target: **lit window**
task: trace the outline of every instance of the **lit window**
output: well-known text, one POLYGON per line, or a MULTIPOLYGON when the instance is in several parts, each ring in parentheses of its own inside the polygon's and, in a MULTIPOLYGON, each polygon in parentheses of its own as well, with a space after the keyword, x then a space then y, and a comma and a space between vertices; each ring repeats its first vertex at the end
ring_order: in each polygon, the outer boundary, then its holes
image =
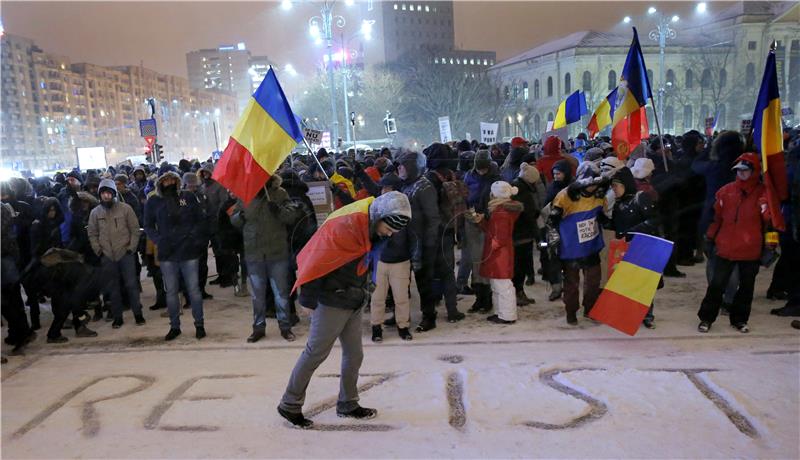
POLYGON ((488 65, 488 60, 486 59, 483 60, 483 65, 488 65))
POLYGON ((417 5, 417 11, 421 12, 422 11, 422 7, 421 5, 417 5))
POLYGON ((460 63, 460 58, 456 58, 456 64, 460 64, 461 62, 460 63))
POLYGON ((434 61, 437 65, 439 63, 439 59, 438 57, 434 59, 434 61))
POLYGON ((427 4, 425 7, 425 12, 430 12, 429 6, 427 4))
POLYGON ((398 5, 396 4, 393 5, 394 9, 394 10, 398 10, 398 5))
POLYGON ((405 11, 406 11, 406 6, 404 3, 402 6, 402 10, 405 11))
POLYGON ((449 62, 451 63, 449 64, 453 64, 454 62, 453 58, 450 58, 449 62))
POLYGON ((470 65, 475 65, 475 61, 474 59, 470 59, 470 65))

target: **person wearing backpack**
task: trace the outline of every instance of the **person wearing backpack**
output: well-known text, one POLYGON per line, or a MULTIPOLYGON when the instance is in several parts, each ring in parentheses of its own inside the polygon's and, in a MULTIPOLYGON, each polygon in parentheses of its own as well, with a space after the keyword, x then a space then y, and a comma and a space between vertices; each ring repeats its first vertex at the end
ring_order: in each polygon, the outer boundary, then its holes
POLYGON ((436 191, 438 198, 438 205, 440 220, 435 250, 434 273, 434 303, 444 297, 448 322, 453 323, 463 320, 466 316, 457 309, 457 290, 455 278, 455 260, 454 253, 458 226, 457 222, 466 210, 465 200, 467 193, 466 187, 463 182, 458 180, 450 166, 457 167, 457 158, 451 148, 445 144, 435 143, 429 147, 427 155, 427 165, 429 170, 426 176, 436 191))

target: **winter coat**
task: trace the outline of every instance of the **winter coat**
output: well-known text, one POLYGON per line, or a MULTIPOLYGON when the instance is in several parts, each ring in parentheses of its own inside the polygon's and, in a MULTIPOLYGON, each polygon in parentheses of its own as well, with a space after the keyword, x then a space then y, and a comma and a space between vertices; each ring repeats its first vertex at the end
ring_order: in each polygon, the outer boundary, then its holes
POLYGON ((514 250, 513 237, 514 225, 523 210, 523 205, 517 201, 509 200, 495 207, 487 219, 481 220, 480 225, 484 232, 484 242, 482 259, 480 270, 480 276, 493 279, 512 279, 514 274, 514 250))
POLYGON ((243 251, 242 231, 231 223, 231 216, 238 200, 234 197, 229 197, 222 205, 220 209, 218 218, 219 224, 217 236, 219 244, 223 250, 231 251, 239 253, 243 251), (228 213, 229 209, 231 213, 228 213))
POLYGON ((301 287, 298 300, 303 307, 314 309, 319 303, 326 306, 350 310, 358 310, 366 304, 369 296, 367 288, 369 270, 359 274, 359 264, 363 261, 359 258, 340 267, 326 275, 304 284, 301 287))
POLYGON ((438 204, 438 195, 435 188, 427 178, 419 177, 405 180, 400 186, 400 191, 408 197, 412 211, 412 217, 408 227, 409 236, 411 240, 412 250, 412 260, 425 264, 427 262, 432 266, 435 256, 441 220, 438 204))
POLYGON ((521 178, 518 178, 511 183, 511 185, 518 188, 518 193, 512 198, 523 205, 523 209, 514 226, 513 238, 516 243, 527 243, 539 238, 539 230, 537 222, 542 207, 543 193, 543 187, 540 181, 535 184, 530 184, 521 178), (541 188, 537 191, 537 185, 541 188))
POLYGON ((127 252, 134 253, 138 247, 140 234, 139 222, 131 206, 125 203, 115 202, 109 209, 101 205, 94 208, 90 213, 87 231, 88 237, 93 250, 97 255, 106 257, 114 261, 119 261, 127 252))
POLYGON ((147 201, 145 207, 145 230, 147 237, 153 241, 157 247, 159 261, 172 261, 176 262, 197 259, 207 250, 209 238, 207 231, 205 211, 193 193, 186 191, 179 191, 175 197, 164 196, 163 180, 168 177, 174 177, 180 185, 181 177, 176 173, 167 171, 156 180, 156 191, 147 201))
POLYGON ((246 207, 242 201, 238 202, 231 219, 231 223, 235 226, 242 229, 245 259, 249 261, 264 261, 289 260, 289 244, 287 226, 293 225, 297 219, 297 209, 289 198, 288 193, 281 187, 282 181, 281 177, 277 175, 271 178, 267 193, 261 192, 246 207))
POLYGON ((117 198, 119 202, 124 203, 130 206, 134 212, 136 216, 140 226, 143 222, 143 212, 141 203, 135 193, 129 189, 124 192, 120 192, 117 198))
POLYGON ((91 265, 99 265, 100 259, 96 252, 92 249, 87 230, 91 210, 98 205, 99 200, 87 192, 77 192, 76 196, 70 200, 69 207, 72 216, 69 229, 70 240, 65 248, 78 253, 84 257, 85 262, 91 265))
POLYGON ((32 251, 32 257, 37 258, 41 257, 47 250, 54 247, 59 248, 62 246, 60 227, 64 220, 64 216, 60 204, 57 199, 53 197, 49 197, 43 202, 41 214, 39 218, 33 222, 31 229, 32 251), (47 216, 49 208, 54 208, 56 213, 56 217, 50 220, 47 216))
POLYGON ((23 267, 30 261, 32 245, 31 238, 31 226, 36 217, 33 206, 27 202, 15 198, 7 201, 7 202, 13 209, 16 214, 14 221, 14 226, 19 252, 20 262, 23 267))
POLYGON ((318 224, 313 204, 307 194, 309 190, 308 185, 300 179, 298 175, 292 171, 281 173, 283 181, 281 185, 296 208, 297 212, 297 220, 292 226, 289 232, 289 243, 292 253, 296 255, 301 250, 314 234, 318 226, 318 224))
POLYGON ((228 193, 226 189, 216 181, 212 179, 206 179, 199 189, 206 196, 205 211, 208 217, 209 226, 209 230, 212 235, 217 233, 218 229, 218 213, 222 203, 226 201, 228 197, 228 193))
POLYGON ((638 191, 633 177, 629 169, 626 167, 618 170, 613 179, 618 180, 625 186, 625 192, 623 196, 615 200, 612 215, 611 226, 618 238, 623 238, 629 231, 654 235, 658 234, 657 210, 654 202, 647 193, 638 191))
POLYGON ((543 155, 536 163, 536 167, 547 180, 548 185, 553 181, 552 169, 555 163, 559 161, 564 160, 569 163, 572 177, 574 177, 578 166, 578 162, 576 158, 569 155, 562 154, 561 149, 561 140, 554 136, 550 136, 545 142, 543 149, 543 155))
POLYGON ((724 186, 717 192, 714 207, 714 218, 705 235, 715 243, 718 256, 724 259, 736 261, 755 261, 760 259, 762 250, 764 225, 770 218, 766 195, 766 189, 759 179, 760 163, 757 157, 753 154, 744 154, 740 158, 748 156, 748 160, 756 164, 756 169, 748 181, 737 180, 724 186))
POLYGON ((491 186, 496 181, 501 180, 499 174, 493 174, 491 170, 482 176, 473 169, 464 175, 464 181, 468 189, 467 204, 467 208, 474 208, 476 213, 485 214, 488 206, 491 186))

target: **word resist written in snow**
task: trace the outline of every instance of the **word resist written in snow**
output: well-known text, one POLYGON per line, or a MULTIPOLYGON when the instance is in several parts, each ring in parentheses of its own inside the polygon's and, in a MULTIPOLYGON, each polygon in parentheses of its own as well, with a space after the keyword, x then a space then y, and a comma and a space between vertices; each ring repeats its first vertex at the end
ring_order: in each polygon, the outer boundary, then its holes
MULTIPOLYGON (((95 437, 101 430, 100 416, 95 409, 96 403, 122 399, 151 389, 156 381, 156 377, 145 375, 121 374, 104 376, 76 386, 36 415, 13 433, 12 439, 18 439, 45 422, 49 417, 69 403, 73 406, 80 395, 104 381, 111 380, 116 381, 109 393, 80 402, 82 427, 80 431, 85 438, 95 437)), ((145 430, 192 432, 218 431, 223 428, 212 424, 175 425, 161 423, 162 419, 179 400, 198 404, 210 400, 231 400, 237 393, 186 395, 197 383, 207 380, 229 380, 228 391, 238 380, 256 378, 250 374, 216 374, 190 377, 179 384, 154 406, 142 423, 145 430)), ((587 392, 556 380, 557 376, 575 372, 606 372, 604 369, 568 368, 543 370, 539 374, 539 381, 547 387, 585 403, 590 407, 584 414, 562 423, 554 424, 535 421, 524 421, 520 424, 532 429, 553 430, 575 429, 599 421, 613 409, 587 392)), ((678 368, 674 369, 641 369, 642 372, 676 373, 683 374, 698 390, 701 395, 712 402, 742 434, 751 438, 759 438, 758 432, 747 416, 738 411, 727 399, 706 382, 704 375, 719 369, 678 368)), ((462 431, 468 427, 468 417, 463 375, 450 371, 442 395, 449 407, 447 423, 454 429, 462 431)), ((341 424, 315 425, 315 429, 323 431, 339 431, 382 432, 402 429, 391 425, 375 423, 360 424, 341 424)), ((401 374, 396 373, 362 374, 367 381, 358 386, 359 393, 363 394, 378 386, 391 385, 401 374)), ((336 407, 336 397, 334 396, 310 407, 305 413, 312 417, 336 407)), ((319 378, 339 378, 339 374, 322 374, 319 378)))

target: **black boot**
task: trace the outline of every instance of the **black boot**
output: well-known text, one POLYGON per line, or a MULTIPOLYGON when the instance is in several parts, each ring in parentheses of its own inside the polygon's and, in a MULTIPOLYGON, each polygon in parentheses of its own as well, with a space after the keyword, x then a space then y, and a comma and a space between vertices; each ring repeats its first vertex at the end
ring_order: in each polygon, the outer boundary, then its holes
POLYGON ((484 288, 489 286, 483 284, 473 283, 473 290, 475 294, 475 301, 468 311, 470 313, 477 313, 485 311, 485 292, 484 288))
POLYGON ((377 417, 377 411, 376 409, 360 407, 360 406, 352 410, 344 412, 337 410, 337 416, 344 418, 367 419, 371 419, 377 417))
POLYGON ((251 335, 247 338, 247 342, 250 343, 254 343, 265 337, 265 330, 261 329, 253 329, 253 331, 251 335))
POLYGON ((481 307, 479 310, 480 313, 486 313, 491 312, 493 308, 492 301, 492 293, 490 285, 486 284, 480 285, 481 299, 481 307))
POLYGON ((422 320, 416 329, 416 332, 424 332, 429 331, 436 328, 436 323, 435 319, 429 318, 423 318, 422 320))
POLYGON ((295 426, 299 428, 307 429, 313 426, 313 421, 310 420, 304 417, 302 413, 296 413, 290 412, 278 407, 277 410, 280 415, 291 423, 295 426))
POLYGON ((379 343, 383 341, 382 334, 382 326, 380 325, 373 325, 372 328, 372 341, 378 343, 379 343))

